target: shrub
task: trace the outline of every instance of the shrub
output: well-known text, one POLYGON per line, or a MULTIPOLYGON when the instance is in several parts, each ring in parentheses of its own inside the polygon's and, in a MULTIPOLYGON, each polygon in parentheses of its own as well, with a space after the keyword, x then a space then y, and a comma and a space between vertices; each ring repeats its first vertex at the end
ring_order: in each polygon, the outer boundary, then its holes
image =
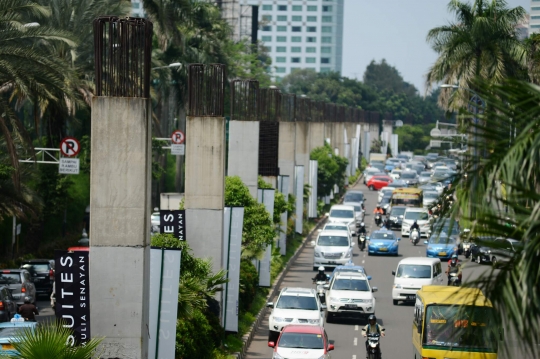
POLYGON ((212 355, 215 347, 215 343, 212 336, 214 332, 214 329, 205 315, 199 310, 195 310, 191 319, 187 320, 183 319, 177 321, 176 340, 175 357, 181 359, 188 358, 213 359, 212 355))
POLYGON ((257 271, 255 267, 251 261, 243 259, 240 265, 240 281, 239 304, 239 311, 245 311, 249 310, 253 301, 255 297, 258 285, 258 280, 259 280, 257 271))

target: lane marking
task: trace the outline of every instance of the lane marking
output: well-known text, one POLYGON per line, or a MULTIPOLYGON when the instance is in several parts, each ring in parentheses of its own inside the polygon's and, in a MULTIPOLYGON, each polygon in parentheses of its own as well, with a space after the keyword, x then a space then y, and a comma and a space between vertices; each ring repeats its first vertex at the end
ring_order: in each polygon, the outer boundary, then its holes
POLYGON ((355 336, 354 341, 354 346, 357 346, 357 339, 355 336))
POLYGON ((365 260, 362 260, 362 264, 366 263, 365 262, 365 260))
POLYGON ((352 359, 356 359, 356 355, 352 355, 352 359))
POLYGON ((359 326, 357 325, 355 325, 355 331, 358 331, 359 330, 359 326))

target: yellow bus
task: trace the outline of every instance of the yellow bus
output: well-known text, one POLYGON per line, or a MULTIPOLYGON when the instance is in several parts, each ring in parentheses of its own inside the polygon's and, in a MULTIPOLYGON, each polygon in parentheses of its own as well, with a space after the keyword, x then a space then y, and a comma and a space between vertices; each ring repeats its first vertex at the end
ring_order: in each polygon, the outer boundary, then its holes
POLYGON ((396 188, 392 194, 391 201, 391 206, 406 206, 419 207, 423 207, 423 190, 416 188, 396 188))
POLYGON ((496 314, 490 301, 485 297, 480 289, 450 286, 441 286, 427 285, 417 292, 414 313, 412 340, 415 359, 443 359, 447 358, 458 359, 497 359, 498 343, 501 336, 496 319, 496 314))

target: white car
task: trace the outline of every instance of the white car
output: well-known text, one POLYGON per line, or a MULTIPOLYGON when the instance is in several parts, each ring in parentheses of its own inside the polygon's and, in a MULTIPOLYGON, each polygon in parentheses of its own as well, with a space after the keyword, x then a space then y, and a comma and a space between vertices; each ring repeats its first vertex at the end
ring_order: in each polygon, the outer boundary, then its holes
POLYGON ((423 207, 425 208, 429 208, 433 206, 434 202, 436 202, 439 196, 439 193, 436 191, 423 191, 423 207))
POLYGON ((373 176, 374 175, 381 172, 381 170, 377 168, 373 167, 369 167, 371 168, 367 168, 364 172, 364 184, 368 184, 367 183, 373 176))
POLYGON ((348 205, 335 205, 331 207, 330 211, 327 216, 328 218, 328 223, 334 223, 347 224, 352 231, 354 231, 356 227, 356 215, 354 206, 348 205))
POLYGON ((334 275, 330 284, 326 285, 327 290, 326 294, 327 308, 327 314, 326 321, 331 323, 336 316, 344 317, 361 317, 366 318, 370 315, 375 313, 376 302, 373 293, 377 291, 377 287, 371 287, 368 278, 364 273, 354 272, 337 272, 334 275))
POLYGON ((420 235, 424 237, 428 237, 430 228, 430 220, 428 210, 423 208, 412 207, 406 209, 402 223, 401 236, 410 236, 410 228, 416 220, 420 228, 420 235))
MULTIPOLYGON (((346 231, 351 237, 351 238, 356 235, 356 232, 351 231, 349 227, 348 226, 344 224, 334 223, 327 223, 323 228, 321 231, 335 230, 340 231, 346 231)), ((312 243, 315 244, 315 243, 316 242, 312 243)))
POLYGON ((419 176, 418 181, 420 185, 422 185, 430 182, 432 173, 431 171, 422 171, 419 176))
POLYGON ((391 178, 395 180, 400 178, 402 171, 401 169, 395 168, 389 174, 391 178))
POLYGON ((275 342, 284 326, 291 324, 302 325, 323 326, 324 322, 324 310, 327 307, 320 303, 316 290, 307 288, 283 288, 280 293, 276 302, 268 302, 266 306, 272 309, 269 319, 269 332, 268 341, 275 342))
POLYGON ((444 190, 444 185, 442 183, 438 182, 434 182, 433 185, 435 186, 436 190, 437 191, 440 196, 444 190))
POLYGON ((396 188, 394 187, 389 187, 388 186, 381 188, 378 192, 378 202, 376 203, 380 203, 382 199, 385 195, 385 194, 387 195, 394 192, 396 188))
POLYGON ((349 233, 342 230, 328 230, 326 231, 321 231, 318 236, 314 244, 313 270, 316 271, 319 266, 332 267, 343 265, 352 260, 353 254, 353 248, 354 243, 349 233))
POLYGON ((345 202, 344 200, 343 205, 350 206, 352 206, 354 209, 356 221, 356 226, 358 227, 361 222, 363 222, 364 218, 365 211, 364 211, 359 203, 353 202, 345 202))

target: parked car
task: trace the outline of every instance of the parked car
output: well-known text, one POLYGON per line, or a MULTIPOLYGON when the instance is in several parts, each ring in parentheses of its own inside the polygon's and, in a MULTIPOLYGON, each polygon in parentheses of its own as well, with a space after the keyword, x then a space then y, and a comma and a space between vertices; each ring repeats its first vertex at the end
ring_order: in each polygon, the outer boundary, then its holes
POLYGON ((377 287, 371 287, 368 278, 364 273, 354 272, 337 272, 334 276, 330 284, 326 285, 327 311, 326 322, 330 323, 334 321, 336 317, 352 317, 356 318, 361 317, 366 318, 370 315, 375 313, 376 304, 376 300, 373 293, 377 291, 377 287))
POLYGON ((368 238, 368 255, 375 254, 388 254, 398 256, 400 238, 397 238, 394 233, 390 230, 385 229, 381 229, 373 232, 368 238))
POLYGON ((379 190, 383 187, 387 186, 390 183, 392 183, 392 179, 388 176, 373 176, 366 184, 369 189, 372 190, 379 190))
POLYGON ((9 322, 17 312, 18 307, 8 287, 0 284, 0 322, 9 322))
POLYGON ((25 269, 5 269, 0 271, 0 284, 8 287, 14 299, 18 305, 23 305, 25 297, 29 297, 31 302, 34 303, 36 298, 36 289, 34 284, 32 281, 30 273, 25 269))
POLYGON ((3 355, 11 357, 18 356, 20 353, 16 351, 13 345, 14 342, 18 342, 20 338, 21 331, 27 328, 35 329, 37 322, 19 321, 10 322, 0 323, 0 355, 3 355))
POLYGON ((51 259, 32 259, 28 260, 24 260, 21 265, 21 268, 28 270, 32 278, 32 280, 36 288, 36 296, 42 295, 46 296, 50 296, 52 292, 53 287, 53 283, 55 279, 54 274, 54 265, 55 261, 51 259))
POLYGON ((294 325, 287 325, 280 334, 278 341, 269 341, 267 345, 273 349, 273 353, 272 358, 298 358, 297 354, 302 358, 319 358, 330 359, 330 351, 334 351, 334 345, 329 342, 327 334, 323 327, 317 327, 294 325))
POLYGON ((401 229, 403 218, 405 212, 408 207, 404 206, 392 206, 391 209, 390 213, 388 215, 387 226, 388 224, 389 229, 401 229))
POLYGON ((269 331, 268 342, 275 342, 283 328, 289 324, 322 327, 324 319, 323 310, 327 308, 320 303, 316 290, 307 288, 289 288, 287 287, 282 289, 275 303, 269 301, 266 306, 272 309, 269 319, 269 331))
POLYGON ((400 177, 400 179, 406 182, 408 187, 414 187, 418 185, 418 176, 417 172, 413 170, 408 170, 410 171, 403 171, 400 177))

